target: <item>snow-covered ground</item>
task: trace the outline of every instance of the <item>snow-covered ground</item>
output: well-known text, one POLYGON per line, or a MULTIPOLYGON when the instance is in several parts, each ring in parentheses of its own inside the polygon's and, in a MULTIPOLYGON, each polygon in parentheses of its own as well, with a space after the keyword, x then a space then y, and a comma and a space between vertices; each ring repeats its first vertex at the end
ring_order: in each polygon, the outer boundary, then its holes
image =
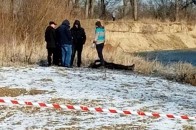
MULTIPOLYGON (((8 67, 4 67, 0 68, 0 87, 19 88, 24 88, 28 90, 44 90, 48 91, 42 94, 32 95, 25 94, 14 97, 0 97, 4 99, 15 99, 29 101, 52 103, 79 105, 83 105, 95 107, 111 108, 133 110, 142 110, 148 112, 157 112, 165 114, 171 114, 181 115, 186 114, 192 116, 196 116, 196 87, 181 84, 159 78, 140 76, 128 71, 96 70, 84 68, 76 68, 70 69, 54 67, 41 67, 36 66, 32 67, 20 67, 16 68, 8 67)), ((31 108, 19 106, 8 106, 0 104, 0 130, 15 129, 21 130, 26 129, 106 129, 125 129, 160 130, 187 130, 192 130, 196 129, 196 121, 177 120, 179 119, 172 120, 165 118, 160 118, 156 119, 148 117, 143 117, 131 115, 132 116, 127 116, 116 114, 111 114, 95 113, 57 110, 42 108, 31 108)))

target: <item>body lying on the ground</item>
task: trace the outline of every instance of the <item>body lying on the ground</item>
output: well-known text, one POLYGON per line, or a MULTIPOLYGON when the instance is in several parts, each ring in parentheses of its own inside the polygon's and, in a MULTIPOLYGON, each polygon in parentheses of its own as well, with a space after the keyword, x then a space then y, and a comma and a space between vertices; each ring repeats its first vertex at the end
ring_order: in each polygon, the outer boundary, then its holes
POLYGON ((87 67, 92 68, 99 68, 103 67, 109 69, 124 70, 129 70, 133 71, 135 66, 135 64, 128 66, 123 65, 119 64, 112 63, 108 62, 105 61, 105 65, 104 66, 102 65, 100 60, 96 60, 96 61, 92 63, 87 67))

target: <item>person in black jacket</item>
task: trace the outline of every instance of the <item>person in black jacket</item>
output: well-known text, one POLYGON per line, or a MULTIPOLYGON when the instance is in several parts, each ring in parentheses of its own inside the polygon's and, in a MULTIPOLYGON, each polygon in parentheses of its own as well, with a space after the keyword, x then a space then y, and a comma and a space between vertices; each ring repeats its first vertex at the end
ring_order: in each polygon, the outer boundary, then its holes
POLYGON ((57 42, 55 29, 56 25, 56 23, 52 21, 51 22, 50 20, 49 25, 46 29, 45 34, 45 40, 47 44, 46 46, 48 53, 47 60, 48 58, 48 66, 51 66, 53 61, 53 64, 57 64, 56 61, 57 63, 56 58, 56 44, 57 42))
POLYGON ((64 20, 60 26, 58 27, 56 31, 57 31, 57 39, 58 43, 61 47, 61 55, 62 61, 61 59, 62 64, 61 65, 65 67, 71 67, 71 63, 72 47, 72 38, 70 28, 70 22, 68 20, 64 20))
POLYGON ((77 66, 80 67, 82 62, 81 59, 82 52, 83 48, 84 43, 85 45, 86 39, 86 35, 84 29, 82 28, 79 20, 75 20, 75 21, 72 28, 71 27, 71 32, 73 40, 72 51, 73 51, 72 54, 71 65, 73 65, 73 63, 75 56, 76 51, 77 53, 77 66))

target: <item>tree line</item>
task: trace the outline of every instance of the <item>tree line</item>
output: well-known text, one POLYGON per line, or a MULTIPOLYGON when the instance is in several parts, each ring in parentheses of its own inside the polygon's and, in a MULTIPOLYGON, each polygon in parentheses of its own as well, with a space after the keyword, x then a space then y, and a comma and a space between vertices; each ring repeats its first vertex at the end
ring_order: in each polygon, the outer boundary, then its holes
MULTIPOLYGON (((196 18, 196 0, 54 0, 53 4, 56 3, 60 3, 64 4, 64 7, 70 11, 70 15, 72 15, 72 17, 77 17, 79 16, 85 18, 96 18, 107 19, 111 18, 112 12, 116 12, 118 19, 133 19, 136 21, 139 19, 147 18, 165 20, 175 21, 184 20, 195 20, 196 18), (83 13, 83 15, 77 15, 79 11, 83 13)), ((39 2, 30 0, 0 0, 0 7, 5 9, 5 7, 9 8, 11 12, 14 12, 14 8, 17 8, 16 3, 19 7, 23 7, 21 5, 27 4, 29 3, 40 4, 43 2, 39 2)), ((44 1, 43 4, 45 3, 44 1)))
POLYGON ((196 18, 196 0, 70 0, 66 1, 70 4, 71 2, 73 7, 85 8, 85 18, 93 18, 97 17, 101 18, 106 19, 111 16, 111 14, 114 10, 118 15, 120 19, 124 18, 128 18, 133 19, 136 21, 140 18, 147 18, 158 19, 163 20, 163 21, 167 19, 173 21, 179 21, 180 19, 195 20, 196 18))

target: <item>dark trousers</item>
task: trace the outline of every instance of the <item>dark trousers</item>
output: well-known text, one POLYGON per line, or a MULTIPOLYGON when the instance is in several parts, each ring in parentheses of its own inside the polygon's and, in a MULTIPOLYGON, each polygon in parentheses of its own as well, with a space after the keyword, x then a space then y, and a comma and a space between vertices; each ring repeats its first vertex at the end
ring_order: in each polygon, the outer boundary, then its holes
POLYGON ((72 47, 72 55, 71 64, 72 66, 75 58, 76 51, 77 53, 77 66, 80 67, 82 62, 81 59, 81 58, 83 47, 82 43, 81 45, 76 45, 78 46, 74 45, 72 47))
POLYGON ((117 19, 114 17, 112 17, 112 20, 115 21, 117 19))
POLYGON ((56 52, 56 48, 50 48, 46 49, 48 50, 48 58, 47 56, 48 61, 48 65, 51 66, 53 64, 57 64, 57 57, 56 52))
POLYGON ((61 50, 61 46, 57 46, 56 51, 56 61, 55 65, 61 65, 62 55, 61 50))
POLYGON ((106 64, 105 63, 102 52, 103 52, 104 43, 100 43, 102 44, 96 44, 96 48, 98 55, 98 56, 100 60, 102 65, 106 64))

